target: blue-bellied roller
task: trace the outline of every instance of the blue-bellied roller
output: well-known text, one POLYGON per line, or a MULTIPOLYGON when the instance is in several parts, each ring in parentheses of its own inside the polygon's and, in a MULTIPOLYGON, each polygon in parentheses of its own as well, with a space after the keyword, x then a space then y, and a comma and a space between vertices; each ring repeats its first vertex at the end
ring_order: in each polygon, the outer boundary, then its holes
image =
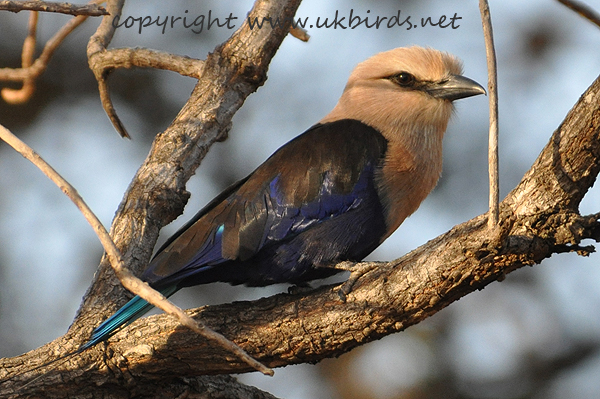
MULTIPOLYGON (((301 283, 329 276, 339 271, 331 266, 342 261, 360 261, 382 243, 420 204, 436 185, 442 169, 442 141, 455 100, 486 93, 478 83, 461 75, 461 63, 452 55, 429 48, 409 47, 382 52, 359 64, 352 72, 337 105, 319 122, 283 146, 248 176, 225 190, 201 210, 158 250, 141 278, 167 297, 184 287, 215 282, 261 286, 277 283, 301 283)), ((153 306, 136 296, 93 331, 91 339, 78 350, 83 350, 109 338, 117 329, 143 315, 153 306)))

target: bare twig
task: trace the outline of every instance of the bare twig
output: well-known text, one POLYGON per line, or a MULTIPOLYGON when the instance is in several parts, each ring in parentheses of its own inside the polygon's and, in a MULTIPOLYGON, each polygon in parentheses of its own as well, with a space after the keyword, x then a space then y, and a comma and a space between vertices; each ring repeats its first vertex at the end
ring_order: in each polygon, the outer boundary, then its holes
MULTIPOLYGON (((107 50, 107 46, 116 29, 112 21, 112 17, 108 17, 91 40, 88 49, 88 57, 90 68, 94 73, 98 83, 101 102, 104 109, 111 122, 119 134, 126 139, 130 137, 124 125, 118 116, 111 99, 107 78, 112 71, 118 68, 142 67, 169 70, 189 77, 200 78, 204 61, 154 50, 139 48, 124 48, 107 50)), ((290 34, 298 39, 307 42, 310 37, 304 29, 291 26, 289 30, 290 34)), ((113 6, 109 2, 110 15, 120 15, 122 6, 121 1, 115 1, 113 6)))
POLYGON ((489 127, 489 148, 488 153, 490 190, 489 191, 489 208, 488 227, 493 228, 498 225, 499 193, 498 158, 498 107, 497 84, 497 68, 495 51, 493 39, 493 34, 491 18, 488 1, 486 0, 480 0, 479 4, 482 21, 485 42, 488 73, 488 82, 490 122, 489 127))
POLYGON ((242 349, 221 335, 208 328, 200 321, 196 321, 189 316, 180 308, 168 301, 164 296, 136 277, 125 267, 120 253, 103 225, 87 205, 75 189, 33 150, 0 124, 0 138, 3 140, 36 166, 66 194, 80 210, 99 238, 104 248, 115 273, 124 287, 165 312, 177 318, 180 323, 225 348, 233 353, 253 368, 267 375, 273 375, 273 371, 252 358, 242 349))
MULTIPOLYGON (((37 26, 38 20, 38 12, 35 11, 30 14, 28 30, 28 34, 24 41, 22 53, 22 68, 26 69, 32 65, 35 51, 37 26)), ((0 92, 0 94, 7 103, 14 104, 21 104, 29 100, 35 91, 35 80, 31 78, 25 78, 21 89, 3 88, 0 92)))
MULTIPOLYGON (((87 51, 88 63, 98 83, 99 94, 103 108, 115 128, 120 135, 125 138, 131 138, 117 115, 111 100, 108 85, 106 79, 106 70, 102 67, 96 66, 96 64, 101 57, 101 54, 107 50, 107 46, 111 41, 116 29, 112 22, 114 18, 109 16, 103 18, 101 24, 88 42, 87 51)), ((107 7, 111 16, 121 15, 124 4, 124 0, 108 0, 107 7)))
MULTIPOLYGON (((190 310, 193 316, 219 328, 255 356, 274 367, 298 363, 315 363, 325 358, 339 356, 355 347, 404 329, 432 315, 461 297, 477 290, 519 268, 537 263, 568 248, 579 251, 582 240, 590 238, 600 240, 600 214, 581 216, 577 212, 579 204, 595 181, 600 170, 600 77, 582 96, 556 131, 536 161, 519 184, 503 201, 501 216, 505 239, 497 245, 491 241, 484 214, 455 227, 398 260, 382 264, 356 282, 346 303, 339 300, 337 287, 324 287, 301 295, 278 295, 251 302, 239 302, 190 310)), ((47 370, 43 378, 23 389, 36 375, 27 375, 10 383, 0 384, 0 394, 3 398, 46 397, 84 396, 133 397, 132 388, 138 397, 157 396, 155 390, 164 388, 168 381, 175 380, 179 390, 170 399, 181 393, 181 384, 205 374, 249 372, 249 366, 231 360, 227 353, 177 325, 173 318, 158 315, 139 320, 111 343, 111 349, 61 370, 47 370), (135 372, 129 381, 138 383, 123 383, 123 374, 135 372), (155 349, 150 357, 144 348, 155 349), (115 371, 107 373, 107 364, 115 371), (59 392, 53 396, 46 392, 59 392)), ((62 350, 65 339, 12 359, 0 359, 0 376, 21 373, 49 355, 62 350)), ((98 299, 106 302, 110 295, 98 299)))
MULTIPOLYGON (((27 65, 24 63, 22 68, 0 68, 0 81, 12 81, 23 82, 24 86, 28 82, 33 83, 46 69, 49 61, 57 48, 66 38, 73 31, 89 17, 84 15, 75 17, 68 21, 52 38, 47 41, 41 54, 34 62, 27 65)), ((33 52, 35 44, 35 39, 28 41, 29 37, 25 42, 23 52, 23 57, 25 57, 26 52, 33 57, 33 52), (27 46, 31 50, 26 50, 27 46), (33 40, 33 44, 28 44, 32 42, 33 40)), ((2 96, 6 101, 11 101, 10 89, 3 89, 2 96), (8 90, 8 98, 5 97, 8 90)), ((31 36, 31 22, 30 25, 30 32, 29 36, 31 36)))
MULTIPOLYGON (((117 114, 111 99, 107 78, 110 72, 117 68, 130 68, 134 66, 139 67, 163 69, 173 71, 185 76, 198 78, 202 72, 203 61, 191 58, 148 49, 132 48, 113 49, 107 50, 108 45, 112 39, 116 29, 112 17, 106 17, 90 40, 87 51, 89 65, 95 76, 98 83, 99 93, 103 108, 117 131, 122 137, 131 138, 117 114)), ((114 0, 107 3, 111 15, 120 15, 123 5, 123 0, 114 0)))
POLYGON ((108 15, 106 9, 96 4, 89 4, 83 5, 60 2, 32 1, 12 1, 2 0, 0 3, 0 10, 10 11, 17 13, 21 11, 35 11, 59 13, 77 16, 99 16, 108 15))
POLYGON ((37 78, 46 69, 48 62, 58 47, 71 32, 87 19, 87 16, 78 16, 69 21, 48 41, 38 59, 28 68, 0 68, 0 80, 9 81, 22 81, 29 78, 37 78))
POLYGON ((599 27, 600 27, 600 15, 594 10, 590 7, 580 2, 572 0, 557 0, 562 4, 574 11, 581 16, 587 19, 599 27))
POLYGON ((134 67, 159 69, 172 71, 188 77, 198 78, 201 74, 204 62, 201 60, 150 49, 142 48, 118 48, 109 50, 97 54, 94 66, 103 70, 105 75, 110 71, 119 68, 130 68, 134 67))
POLYGON ((184 76, 188 76, 196 78, 200 76, 204 62, 200 60, 149 49, 141 48, 118 48, 95 53, 93 58, 89 58, 90 66, 94 72, 98 82, 100 99, 103 107, 112 124, 122 137, 129 138, 130 137, 125 127, 116 113, 110 97, 109 88, 107 80, 109 73, 118 68, 127 68, 136 67, 162 69, 176 72, 184 76))

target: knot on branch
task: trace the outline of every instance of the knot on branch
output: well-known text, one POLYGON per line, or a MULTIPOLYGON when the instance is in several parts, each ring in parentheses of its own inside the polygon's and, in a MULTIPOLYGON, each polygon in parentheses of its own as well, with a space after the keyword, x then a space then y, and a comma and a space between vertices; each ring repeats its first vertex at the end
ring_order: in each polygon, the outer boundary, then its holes
POLYGON ((185 206, 191 195, 184 187, 173 188, 169 186, 161 185, 149 193, 149 202, 150 206, 148 215, 150 220, 154 220, 160 223, 160 227, 169 223, 182 214, 185 206))
POLYGON ((255 90, 266 82, 267 78, 267 71, 268 65, 263 65, 264 60, 262 58, 250 57, 242 53, 238 49, 227 46, 220 46, 215 53, 210 53, 206 60, 206 64, 215 64, 227 71, 231 71, 232 75, 228 78, 232 82, 243 82, 247 84, 255 90))
POLYGON ((240 71, 240 76, 248 83, 252 85, 258 86, 262 86, 266 80, 267 76, 263 69, 256 65, 250 64, 241 65, 240 71))
POLYGON ((558 211, 555 210, 525 217, 521 217, 511 230, 509 235, 498 250, 489 252, 488 256, 499 255, 504 262, 511 263, 517 261, 514 257, 518 257, 518 263, 525 265, 531 265, 538 263, 554 254, 569 252, 576 252, 580 255, 586 256, 595 251, 594 245, 581 246, 581 241, 585 239, 593 239, 600 242, 600 224, 598 220, 600 214, 584 216, 570 210, 564 210, 558 211))
POLYGON ((559 213, 543 214, 538 216, 531 224, 532 231, 541 238, 547 241, 553 245, 577 245, 584 239, 593 238, 592 231, 593 227, 598 224, 596 215, 588 216, 582 216, 575 212, 567 210, 559 213))

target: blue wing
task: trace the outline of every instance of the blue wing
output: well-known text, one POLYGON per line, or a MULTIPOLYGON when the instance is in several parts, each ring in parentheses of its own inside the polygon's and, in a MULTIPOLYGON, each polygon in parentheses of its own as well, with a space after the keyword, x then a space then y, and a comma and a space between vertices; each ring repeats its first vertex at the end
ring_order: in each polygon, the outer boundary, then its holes
POLYGON ((321 266, 344 259, 362 259, 378 245, 386 230, 382 208, 377 189, 377 175, 386 150, 386 142, 378 132, 358 121, 345 120, 314 127, 281 148, 247 178, 235 185, 197 214, 195 218, 159 251, 142 277, 151 284, 158 287, 174 284, 185 286, 221 281, 237 284, 264 285, 281 282, 299 282, 315 278, 314 266, 321 266))

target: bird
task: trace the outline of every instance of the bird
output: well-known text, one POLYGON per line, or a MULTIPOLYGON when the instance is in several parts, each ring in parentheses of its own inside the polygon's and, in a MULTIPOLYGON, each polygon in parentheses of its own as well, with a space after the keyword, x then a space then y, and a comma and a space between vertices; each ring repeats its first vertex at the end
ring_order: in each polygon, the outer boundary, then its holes
MULTIPOLYGON (((337 105, 317 123, 279 149, 245 178, 232 185, 211 201, 161 246, 140 278, 167 297, 185 287, 216 282, 262 286, 278 283, 302 284, 341 272, 333 266, 342 261, 360 262, 393 233, 404 220, 415 211, 436 185, 442 171, 442 140, 453 111, 453 101, 486 93, 485 89, 475 81, 463 76, 461 62, 453 55, 430 48, 402 47, 379 53, 358 64, 352 71, 337 105)), ((153 307, 137 295, 96 328, 77 352, 82 351, 106 340, 122 327, 137 319, 153 307)))

